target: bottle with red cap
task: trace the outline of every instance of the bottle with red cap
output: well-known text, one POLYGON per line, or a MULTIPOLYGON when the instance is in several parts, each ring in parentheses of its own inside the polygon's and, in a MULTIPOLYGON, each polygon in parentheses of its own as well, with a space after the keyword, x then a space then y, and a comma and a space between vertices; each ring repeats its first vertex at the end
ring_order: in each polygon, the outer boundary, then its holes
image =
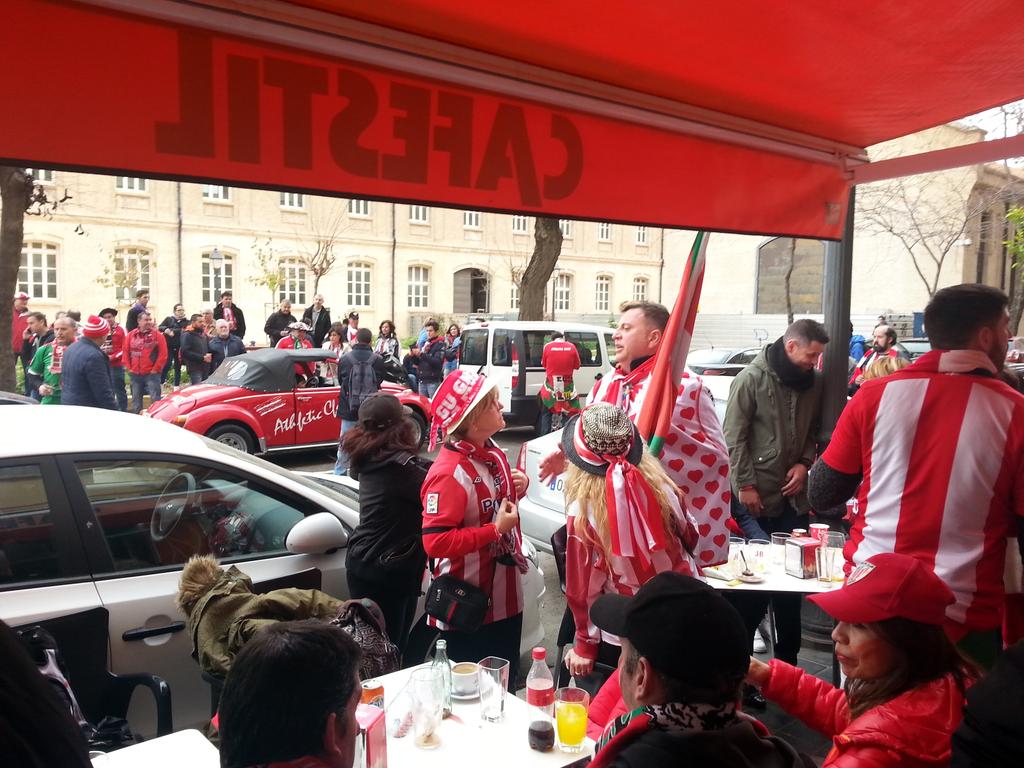
POLYGON ((555 739, 554 714, 554 680, 546 662, 546 651, 542 646, 532 649, 533 662, 527 677, 527 702, 529 706, 529 728, 528 735, 530 748, 540 751, 548 751, 553 748, 555 739))

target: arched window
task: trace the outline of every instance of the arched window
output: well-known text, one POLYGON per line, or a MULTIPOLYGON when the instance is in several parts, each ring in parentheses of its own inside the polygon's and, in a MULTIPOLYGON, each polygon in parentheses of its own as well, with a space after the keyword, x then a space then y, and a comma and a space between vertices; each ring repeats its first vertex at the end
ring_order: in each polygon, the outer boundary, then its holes
POLYGON ((58 248, 57 244, 38 241, 25 241, 23 247, 18 274, 18 291, 24 292, 34 299, 57 299, 57 260, 58 248))

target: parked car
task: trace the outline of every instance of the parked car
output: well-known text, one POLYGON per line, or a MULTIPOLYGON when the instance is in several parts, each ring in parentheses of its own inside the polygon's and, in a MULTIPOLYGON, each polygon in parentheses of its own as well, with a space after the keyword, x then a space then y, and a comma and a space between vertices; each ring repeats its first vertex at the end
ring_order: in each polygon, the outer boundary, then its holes
MULTIPOLYGON (((263 454, 284 451, 333 447, 337 445, 340 428, 338 413, 339 386, 324 386, 319 377, 312 376, 303 384, 297 384, 295 364, 313 364, 334 358, 333 353, 320 349, 291 350, 281 349, 263 349, 225 360, 203 384, 182 387, 148 408, 144 415, 180 426, 247 453, 263 454)), ((395 395, 410 409, 421 441, 425 438, 431 414, 430 402, 404 386, 404 372, 395 371, 381 389, 395 395)))
MULTIPOLYGON (((194 554, 214 554, 224 563, 236 564, 257 583, 312 569, 321 571, 323 591, 343 599, 348 595, 345 574, 346 543, 358 519, 357 486, 314 480, 185 430, 129 414, 63 405, 51 408, 10 408, 5 413, 5 428, 20 438, 0 443, 0 618, 13 626, 102 606, 109 610, 110 664, 114 673, 149 672, 164 678, 171 685, 175 728, 198 727, 209 715, 209 689, 191 655, 191 642, 174 601, 183 564, 194 554)), ((537 570, 535 552, 528 548, 527 605, 535 608, 543 596, 543 575, 537 570)), ((543 641, 543 631, 535 609, 524 618, 523 651, 543 641)), ((131 711, 129 719, 144 735, 156 732, 152 705, 131 711)))
POLYGON ((538 393, 544 380, 544 371, 541 360, 544 345, 551 340, 551 332, 562 332, 566 340, 576 345, 580 353, 581 367, 574 375, 575 390, 582 396, 588 395, 598 376, 611 369, 614 352, 612 340, 614 329, 602 326, 556 321, 489 321, 468 325, 462 331, 460 368, 480 372, 498 381, 500 401, 505 405, 504 417, 509 424, 534 425, 539 421, 538 393))
POLYGON ((926 338, 906 338, 898 341, 895 346, 896 349, 912 362, 925 353, 931 351, 931 342, 926 338))
POLYGON ((3 391, 0 391, 0 405, 35 405, 39 404, 38 401, 21 394, 3 391))
POLYGON ((687 357, 687 367, 694 373, 704 376, 734 376, 755 359, 761 348, 723 348, 692 350, 687 357))

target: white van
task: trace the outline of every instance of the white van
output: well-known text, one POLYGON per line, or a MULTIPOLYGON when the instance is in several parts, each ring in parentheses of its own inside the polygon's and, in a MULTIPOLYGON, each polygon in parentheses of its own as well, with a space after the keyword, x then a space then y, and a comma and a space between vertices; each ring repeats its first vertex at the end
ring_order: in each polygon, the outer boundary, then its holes
POLYGON ((579 323, 552 321, 490 321, 467 325, 461 333, 460 368, 482 373, 498 381, 501 402, 505 405, 504 417, 509 424, 537 425, 539 417, 538 393, 544 380, 544 370, 541 364, 543 346, 551 340, 551 334, 557 330, 580 351, 581 367, 574 375, 575 388, 582 400, 590 392, 597 377, 612 368, 614 355, 613 328, 579 323))

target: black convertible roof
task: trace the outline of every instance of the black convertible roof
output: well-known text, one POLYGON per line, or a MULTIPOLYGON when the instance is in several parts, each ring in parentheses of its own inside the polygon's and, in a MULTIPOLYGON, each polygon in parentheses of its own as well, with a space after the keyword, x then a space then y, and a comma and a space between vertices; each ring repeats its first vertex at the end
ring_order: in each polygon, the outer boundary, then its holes
POLYGON ((335 352, 322 349, 285 349, 269 348, 256 350, 246 354, 227 358, 204 383, 240 387, 258 392, 276 392, 295 389, 296 384, 294 364, 316 362, 335 358, 335 352))

